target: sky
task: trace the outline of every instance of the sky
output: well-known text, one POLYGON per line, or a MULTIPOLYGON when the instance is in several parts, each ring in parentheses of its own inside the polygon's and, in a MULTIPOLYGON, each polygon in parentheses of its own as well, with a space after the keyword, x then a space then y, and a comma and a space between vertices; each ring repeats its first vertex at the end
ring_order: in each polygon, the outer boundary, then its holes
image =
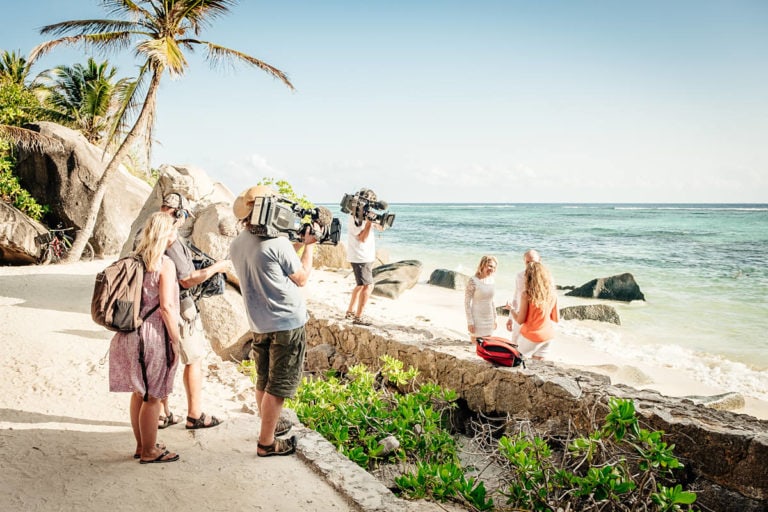
MULTIPOLYGON (((189 55, 190 70, 177 81, 165 76, 158 99, 153 164, 189 165, 201 168, 236 194, 265 177, 288 180, 296 191, 317 203, 333 203, 363 187, 373 189, 384 202, 527 202, 608 203, 621 202, 768 203, 768 2, 761 0, 665 0, 621 1, 538 0, 280 1, 242 0, 199 37, 250 54, 286 72, 296 91, 256 68, 212 69, 201 52, 189 55)), ((107 17, 98 0, 43 0, 30 4, 14 0, 0 0, 0 50, 20 50, 25 54, 47 38, 38 32, 42 26, 63 21, 107 17)), ((83 51, 58 47, 36 65, 33 74, 58 65, 86 61, 83 51)), ((117 64, 120 76, 135 76, 138 62, 128 52, 93 57, 117 64)))

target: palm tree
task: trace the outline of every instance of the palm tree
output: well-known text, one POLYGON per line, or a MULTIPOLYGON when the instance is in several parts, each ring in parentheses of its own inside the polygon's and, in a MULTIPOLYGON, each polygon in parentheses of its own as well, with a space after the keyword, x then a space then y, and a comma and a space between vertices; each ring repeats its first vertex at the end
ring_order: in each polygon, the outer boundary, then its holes
POLYGON ((7 81, 21 85, 26 85, 27 78, 29 74, 29 70, 30 66, 25 58, 13 51, 4 50, 0 56, 0 80, 7 81))
MULTIPOLYGON (((120 19, 96 19, 67 21, 43 27, 40 32, 62 37, 41 44, 33 50, 29 60, 32 62, 58 45, 83 45, 101 50, 118 49, 132 45, 134 53, 142 59, 137 84, 149 81, 138 117, 123 139, 96 186, 93 200, 84 225, 75 238, 68 261, 79 261, 85 244, 92 234, 110 177, 114 174, 136 140, 142 135, 150 137, 154 121, 158 88, 163 74, 167 71, 171 77, 182 76, 189 66, 183 50, 192 52, 200 46, 207 50, 206 57, 213 65, 238 62, 258 68, 279 79, 293 90, 293 85, 282 71, 260 60, 241 52, 198 38, 205 27, 218 17, 227 13, 230 7, 236 5, 236 0, 102 0, 102 4, 110 14, 120 19)), ((135 95, 140 88, 134 88, 135 95)), ((136 100, 132 95, 129 101, 136 100)))
POLYGON ((63 150, 63 146, 59 141, 34 131, 20 127, 30 121, 39 113, 40 105, 35 95, 27 88, 25 83, 28 72, 28 66, 23 58, 17 59, 13 53, 4 52, 0 60, 0 114, 0 140, 6 140, 25 150, 34 151, 58 151, 63 150), (20 65, 14 65, 21 61, 25 62, 20 65))
POLYGON ((107 60, 99 64, 90 57, 85 65, 79 64, 72 66, 61 65, 44 73, 50 93, 48 102, 57 116, 57 121, 80 131, 90 143, 98 145, 106 141, 114 131, 113 126, 120 108, 132 86, 131 79, 126 78, 113 82, 118 69, 109 66, 107 60))
POLYGON ((44 99, 45 87, 40 83, 40 75, 29 81, 31 71, 32 61, 22 56, 20 52, 3 50, 2 54, 0 54, 0 82, 16 84, 33 93, 40 99, 44 99))

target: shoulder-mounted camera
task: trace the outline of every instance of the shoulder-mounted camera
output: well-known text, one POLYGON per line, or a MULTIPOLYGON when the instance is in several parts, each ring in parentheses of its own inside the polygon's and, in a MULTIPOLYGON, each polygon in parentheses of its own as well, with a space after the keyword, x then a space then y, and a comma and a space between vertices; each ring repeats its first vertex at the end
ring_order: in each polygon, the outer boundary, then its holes
POLYGON ((312 234, 320 244, 330 244, 335 245, 339 242, 341 229, 339 220, 333 217, 330 211, 325 207, 304 208, 298 203, 279 196, 255 197, 250 220, 251 230, 256 235, 273 238, 285 233, 292 242, 303 242, 306 234, 312 234))
POLYGON ((374 192, 368 189, 362 189, 354 194, 344 194, 340 204, 342 213, 351 214, 359 222, 369 219, 372 223, 380 225, 384 229, 392 226, 396 215, 387 211, 388 205, 385 201, 378 201, 374 192))

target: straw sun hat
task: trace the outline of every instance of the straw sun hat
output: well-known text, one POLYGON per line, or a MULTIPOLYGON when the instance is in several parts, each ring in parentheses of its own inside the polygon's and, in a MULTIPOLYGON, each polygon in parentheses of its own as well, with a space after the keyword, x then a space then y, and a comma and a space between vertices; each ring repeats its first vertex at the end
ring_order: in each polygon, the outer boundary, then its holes
POLYGON ((260 197, 267 197, 275 195, 275 191, 271 187, 264 185, 257 185, 244 190, 235 200, 233 204, 233 213, 237 219, 243 219, 249 216, 254 205, 255 198, 260 197))

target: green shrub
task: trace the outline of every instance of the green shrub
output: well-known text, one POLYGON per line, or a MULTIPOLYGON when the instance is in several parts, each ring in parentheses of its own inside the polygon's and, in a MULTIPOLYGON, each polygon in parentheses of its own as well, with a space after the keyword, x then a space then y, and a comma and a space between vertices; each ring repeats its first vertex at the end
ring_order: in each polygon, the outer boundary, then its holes
POLYGON ((40 221, 43 215, 49 211, 48 206, 38 204, 36 200, 30 195, 28 191, 22 188, 17 178, 12 171, 14 165, 14 161, 10 153, 10 144, 0 140, 0 200, 11 204, 25 214, 36 221, 40 221))
POLYGON ((40 104, 34 94, 27 90, 22 85, 6 81, 0 81, 0 124, 15 126, 23 126, 24 124, 36 121, 40 112, 40 104))
POLYGON ((392 462, 411 463, 417 470, 399 476, 395 481, 405 496, 415 498, 427 496, 436 501, 455 501, 479 510, 489 510, 493 502, 486 498, 484 484, 473 479, 466 479, 457 454, 455 441, 447 427, 447 413, 456 407, 457 394, 451 390, 444 390, 433 383, 414 384, 419 372, 412 368, 403 371, 403 363, 389 356, 381 356, 383 366, 374 374, 363 365, 353 366, 344 380, 331 373, 324 379, 303 379, 295 398, 285 404, 294 409, 302 423, 320 433, 348 458, 367 470, 371 470, 383 463, 392 462), (387 438, 395 438, 400 446, 392 451, 385 450, 387 438), (405 394, 397 390, 409 386, 413 391, 405 394))
MULTIPOLYGON (((403 363, 388 356, 381 356, 382 366, 375 374, 362 365, 352 367, 343 379, 331 372, 323 379, 303 379, 295 398, 286 402, 297 414, 301 422, 320 433, 348 458, 369 471, 384 463, 399 462, 402 467, 412 468, 394 479, 400 493, 406 498, 456 502, 470 510, 524 510, 543 511, 566 510, 580 511, 635 510, 662 512, 689 511, 696 498, 695 493, 683 490, 673 474, 683 466, 673 454, 674 446, 663 441, 663 432, 641 429, 631 400, 611 398, 603 425, 588 435, 554 442, 554 447, 541 437, 522 434, 501 437, 495 459, 503 470, 502 485, 490 496, 485 483, 474 477, 468 477, 458 457, 456 442, 447 429, 448 414, 456 406, 457 394, 431 383, 416 385, 417 369, 403 370, 403 363), (381 440, 394 436, 399 442, 399 448, 389 453, 383 450, 381 440)), ((242 368, 252 375, 252 364, 242 368)))
POLYGON ((566 452, 555 458, 549 446, 543 439, 522 434, 502 438, 499 443, 499 452, 510 468, 508 485, 503 492, 509 505, 535 511, 563 510, 636 510, 673 511, 690 510, 690 505, 696 501, 696 493, 683 491, 682 486, 675 483, 673 470, 683 467, 673 454, 673 447, 662 441, 663 432, 640 429, 632 400, 611 398, 609 403, 610 410, 601 429, 585 437, 579 437, 568 443, 566 452))

